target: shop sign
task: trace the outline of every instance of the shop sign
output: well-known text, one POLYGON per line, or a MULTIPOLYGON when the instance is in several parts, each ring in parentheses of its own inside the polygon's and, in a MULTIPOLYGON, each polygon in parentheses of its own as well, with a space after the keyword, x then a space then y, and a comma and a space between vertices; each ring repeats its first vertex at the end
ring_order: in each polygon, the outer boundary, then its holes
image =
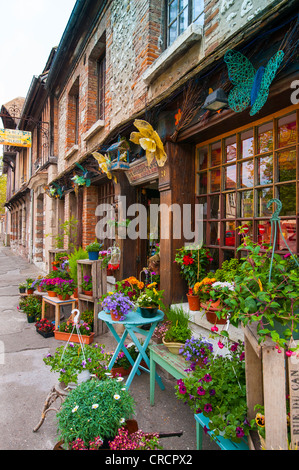
POLYGON ((141 161, 135 164, 135 162, 130 165, 130 169, 126 171, 127 177, 131 185, 137 185, 142 183, 146 181, 149 181, 153 179, 158 178, 158 167, 155 158, 148 167, 148 163, 146 159, 142 159, 141 161))
POLYGON ((24 147, 31 147, 31 132, 11 129, 6 129, 0 128, 0 144, 9 146, 24 147))

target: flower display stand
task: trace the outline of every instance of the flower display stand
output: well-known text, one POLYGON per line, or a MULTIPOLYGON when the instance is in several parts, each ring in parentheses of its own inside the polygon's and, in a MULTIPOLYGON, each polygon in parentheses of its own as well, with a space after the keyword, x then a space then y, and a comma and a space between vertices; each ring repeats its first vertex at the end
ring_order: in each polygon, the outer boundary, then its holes
MULTIPOLYGON (((254 419, 256 414, 254 407, 257 403, 264 406, 266 445, 266 450, 288 450, 287 408, 286 401, 287 394, 290 394, 290 418, 291 440, 291 448, 298 448, 299 444, 298 404, 299 402, 299 358, 295 356, 286 357, 283 350, 279 353, 274 342, 270 338, 260 344, 258 343, 256 329, 256 324, 244 327, 246 380, 248 415, 249 420, 254 419)), ((250 449, 255 450, 261 448, 258 437, 254 433, 250 435, 249 444, 250 449)))
POLYGON ((102 269, 102 260, 94 260, 85 259, 77 261, 78 283, 78 307, 81 313, 82 311, 93 309, 94 313, 94 334, 105 334, 108 330, 105 322, 98 320, 98 313, 101 309, 101 305, 98 304, 101 296, 107 292, 107 279, 106 268, 102 269), (92 280, 92 296, 84 294, 81 284, 83 280, 84 276, 91 276, 92 280))

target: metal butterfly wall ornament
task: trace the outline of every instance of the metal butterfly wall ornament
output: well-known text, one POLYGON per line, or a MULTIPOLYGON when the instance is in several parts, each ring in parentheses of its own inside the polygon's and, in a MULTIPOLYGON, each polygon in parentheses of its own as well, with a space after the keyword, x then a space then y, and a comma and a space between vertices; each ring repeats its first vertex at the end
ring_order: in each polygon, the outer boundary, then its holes
POLYGON ((249 59, 239 52, 231 50, 228 50, 224 56, 224 60, 227 65, 229 78, 234 87, 230 92, 228 98, 229 107, 236 112, 243 112, 248 106, 252 106, 249 115, 253 116, 263 107, 267 100, 269 93, 269 88, 284 57, 284 52, 280 50, 269 60, 265 67, 261 66, 257 71, 253 66, 249 59))
POLYGON ((83 174, 82 176, 76 175, 72 178, 72 179, 76 185, 82 186, 86 185, 88 188, 91 184, 91 179, 87 177, 89 172, 82 167, 79 163, 76 163, 76 166, 82 170, 83 174))

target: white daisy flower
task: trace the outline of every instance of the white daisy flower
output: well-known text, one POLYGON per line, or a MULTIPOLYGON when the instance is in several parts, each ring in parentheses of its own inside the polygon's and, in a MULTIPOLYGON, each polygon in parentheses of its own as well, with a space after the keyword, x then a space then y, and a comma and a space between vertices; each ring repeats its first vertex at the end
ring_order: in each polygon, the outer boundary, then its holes
POLYGON ((119 400, 120 399, 120 395, 116 394, 115 393, 114 398, 115 400, 119 400))
POLYGON ((72 410, 72 413, 76 412, 78 409, 79 408, 77 404, 72 410))
POLYGON ((118 376, 116 380, 119 382, 123 381, 125 379, 123 377, 119 376, 119 378, 118 376))
POLYGON ((93 404, 92 407, 92 409, 97 409, 99 405, 100 404, 93 404))

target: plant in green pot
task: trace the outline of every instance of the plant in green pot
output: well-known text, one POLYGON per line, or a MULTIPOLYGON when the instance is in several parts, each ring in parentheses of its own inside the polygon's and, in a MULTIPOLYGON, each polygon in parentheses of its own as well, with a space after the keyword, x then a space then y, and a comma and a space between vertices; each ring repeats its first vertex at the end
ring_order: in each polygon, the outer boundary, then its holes
POLYGON ((24 293, 26 292, 27 284, 28 283, 24 282, 20 284, 19 285, 19 291, 20 293, 24 293))
POLYGON ((95 241, 87 246, 86 245, 86 250, 88 254, 89 260, 98 260, 99 256, 99 252, 101 248, 103 245, 99 243, 95 240, 95 241))
POLYGON ((143 292, 139 296, 136 302, 137 310, 141 315, 142 317, 146 318, 150 318, 156 315, 163 298, 163 291, 157 291, 155 288, 156 283, 152 283, 152 284, 145 288, 143 292))
POLYGON ((260 343, 269 335, 276 344, 279 352, 282 348, 288 349, 287 355, 293 354, 298 347, 291 345, 291 339, 299 339, 299 268, 295 257, 289 256, 284 257, 277 254, 271 256, 272 248, 253 243, 249 238, 245 236, 244 243, 239 249, 248 251, 247 257, 243 258, 239 273, 235 278, 235 289, 227 292, 227 297, 224 301, 224 307, 222 311, 222 315, 230 314, 231 321, 238 321, 245 325, 256 325, 257 334, 260 343))
POLYGON ((62 403, 61 408, 57 415, 58 421, 58 433, 66 448, 70 448, 73 442, 78 439, 82 440, 85 446, 96 439, 106 442, 108 448, 108 442, 113 440, 117 433, 119 428, 129 419, 133 417, 134 411, 134 401, 131 395, 122 382, 122 378, 114 379, 100 380, 93 378, 92 379, 79 385, 76 389, 71 390, 64 402, 62 403))
MULTIPOLYGON (((86 250, 85 251, 82 247, 78 247, 80 248, 74 250, 69 256, 68 263, 69 274, 72 279, 73 279, 76 286, 78 286, 78 266, 77 261, 79 260, 88 259, 88 254, 86 250)), ((75 292, 74 293, 75 297, 78 297, 77 288, 75 288, 75 292)))
POLYGON ((192 334, 191 330, 189 326, 189 314, 184 311, 183 307, 179 306, 175 306, 170 309, 167 314, 168 319, 170 322, 170 326, 162 339, 163 344, 169 349, 169 351, 175 354, 179 354, 183 347, 187 339, 190 339, 192 334))

